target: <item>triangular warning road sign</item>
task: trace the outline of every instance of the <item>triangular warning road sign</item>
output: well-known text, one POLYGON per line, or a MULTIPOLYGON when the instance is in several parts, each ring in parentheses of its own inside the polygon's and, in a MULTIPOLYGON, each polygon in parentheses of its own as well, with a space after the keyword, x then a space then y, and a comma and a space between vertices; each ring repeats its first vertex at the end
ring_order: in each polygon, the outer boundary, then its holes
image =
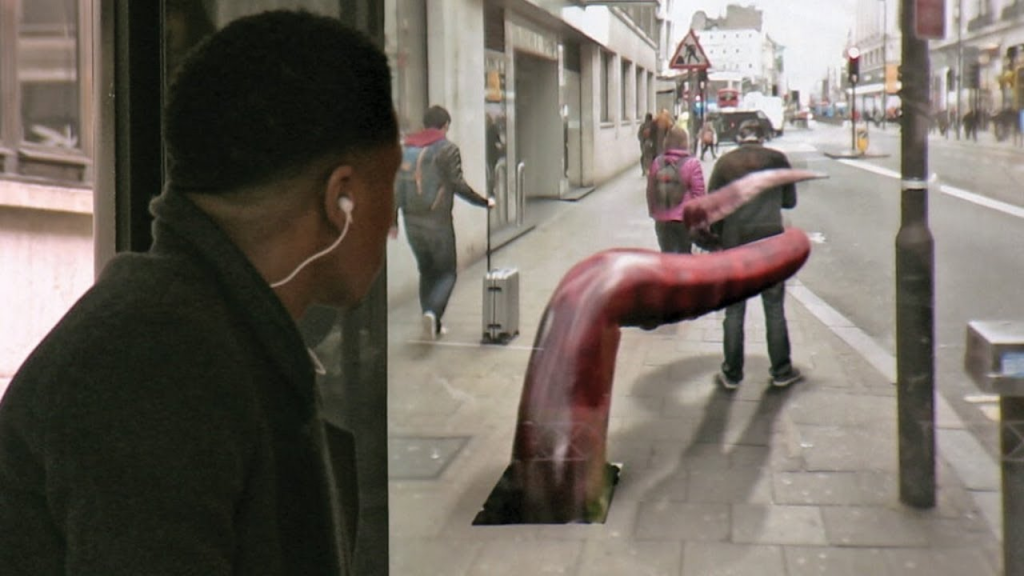
POLYGON ((684 38, 683 38, 669 62, 669 67, 675 69, 705 69, 711 67, 711 63, 704 52, 692 28, 684 38))

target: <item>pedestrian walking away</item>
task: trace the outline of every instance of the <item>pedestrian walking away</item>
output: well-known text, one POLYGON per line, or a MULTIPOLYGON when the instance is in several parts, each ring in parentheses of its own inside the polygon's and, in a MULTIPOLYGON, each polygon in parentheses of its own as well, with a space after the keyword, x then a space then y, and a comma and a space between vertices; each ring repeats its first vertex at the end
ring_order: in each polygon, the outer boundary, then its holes
POLYGON ((661 154, 664 150, 664 140, 670 130, 673 126, 675 121, 667 109, 662 109, 654 118, 654 150, 652 158, 661 154))
POLYGON ((643 176, 647 176, 651 163, 655 156, 655 125, 652 113, 647 113, 643 122, 638 130, 637 135, 641 151, 641 170, 643 176))
POLYGON ((683 221, 683 207, 686 202, 705 195, 705 184, 701 164, 689 151, 689 136, 685 130, 673 126, 664 140, 665 151, 654 160, 648 178, 646 193, 649 216, 654 219, 656 236, 661 250, 667 253, 689 254, 692 250, 692 243, 689 232, 683 221))
MULTIPOLYGON (((494 206, 494 200, 476 193, 464 179, 459 146, 447 139, 452 117, 442 106, 433 106, 426 111, 423 120, 424 129, 405 138, 402 161, 395 184, 396 208, 401 212, 407 238, 417 263, 419 275, 419 299, 421 307, 423 338, 433 341, 445 332, 442 319, 457 278, 457 257, 453 218, 454 197, 458 196, 474 205, 489 208, 494 206)), ((397 210, 391 233, 392 238, 397 236, 397 210)))
POLYGON ((303 340, 296 323, 312 305, 351 308, 366 296, 383 265, 393 208, 392 183, 401 158, 387 57, 372 41, 333 19, 304 12, 272 11, 237 19, 202 41, 185 57, 169 87, 163 119, 168 181, 151 204, 154 243, 148 252, 117 255, 19 369, 0 403, 0 565, 5 576, 53 574, 202 574, 349 575, 358 505, 352 501, 354 458, 338 458, 355 439, 321 419, 316 373, 323 370, 303 340))
MULTIPOLYGON (((745 244, 783 232, 781 209, 793 209, 797 202, 795 185, 791 183, 762 192, 719 223, 718 231, 723 249, 727 249, 745 244)), ((745 120, 739 127, 737 139, 739 144, 737 148, 723 155, 716 163, 708 184, 711 193, 753 172, 770 169, 791 168, 790 163, 783 153, 763 146, 764 136, 755 120, 745 120)), ((802 373, 792 365, 788 332, 784 309, 785 288, 782 282, 765 290, 761 295, 765 315, 767 344, 770 363, 770 384, 775 387, 786 387, 802 379, 802 373)), ((746 300, 726 307, 724 323, 724 360, 715 378, 719 386, 730 390, 738 388, 744 378, 744 327, 746 300)))
POLYGON ((717 159, 717 134, 711 121, 705 121, 701 129, 699 138, 700 144, 700 160, 703 161, 705 157, 705 153, 710 150, 713 159, 717 159))

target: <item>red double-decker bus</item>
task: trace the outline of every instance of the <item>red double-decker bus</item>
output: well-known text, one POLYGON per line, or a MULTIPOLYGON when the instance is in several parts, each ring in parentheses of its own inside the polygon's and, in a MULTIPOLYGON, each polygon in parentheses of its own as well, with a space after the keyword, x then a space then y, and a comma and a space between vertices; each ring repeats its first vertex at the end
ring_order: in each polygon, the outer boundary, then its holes
POLYGON ((718 90, 717 96, 719 101, 717 102, 719 109, 730 107, 738 107, 739 103, 739 90, 734 88, 724 88, 718 90))

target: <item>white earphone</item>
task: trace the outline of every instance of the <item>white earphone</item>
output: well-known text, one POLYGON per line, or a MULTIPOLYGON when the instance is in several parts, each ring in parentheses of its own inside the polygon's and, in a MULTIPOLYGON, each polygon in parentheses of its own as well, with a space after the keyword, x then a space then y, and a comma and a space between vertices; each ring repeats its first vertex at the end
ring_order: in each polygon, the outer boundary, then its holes
POLYGON ((328 247, 312 255, 301 263, 285 278, 274 283, 270 284, 271 288, 277 288, 293 280, 296 275, 308 265, 317 259, 322 257, 338 247, 346 235, 349 228, 353 220, 352 212, 354 211, 354 202, 349 196, 341 196, 338 201, 338 208, 345 214, 346 220, 345 224, 338 238, 328 247))
POLYGON ((354 209, 354 201, 350 197, 346 196, 341 196, 338 201, 339 208, 344 212, 348 220, 351 221, 352 217, 352 212, 354 209))

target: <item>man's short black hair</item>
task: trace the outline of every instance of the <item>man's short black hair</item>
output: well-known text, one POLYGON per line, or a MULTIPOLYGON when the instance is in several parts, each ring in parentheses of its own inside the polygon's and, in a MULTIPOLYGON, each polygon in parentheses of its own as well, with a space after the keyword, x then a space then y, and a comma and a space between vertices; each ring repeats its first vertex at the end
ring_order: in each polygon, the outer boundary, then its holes
POLYGON ((166 147, 170 158, 169 181, 179 189, 193 192, 216 193, 284 176, 329 153, 346 154, 397 142, 398 130, 392 102, 390 72, 385 55, 362 34, 346 27, 338 20, 301 11, 278 10, 238 19, 200 43, 184 60, 170 87, 164 115, 166 147))
POLYGON ((761 125, 756 120, 748 119, 741 122, 737 134, 737 140, 743 142, 751 142, 760 141, 765 137, 762 133, 761 125))
POLYGON ((451 117, 448 111, 444 108, 438 105, 433 105, 425 113, 423 119, 424 128, 433 128, 438 129, 442 128, 451 121, 451 117))

